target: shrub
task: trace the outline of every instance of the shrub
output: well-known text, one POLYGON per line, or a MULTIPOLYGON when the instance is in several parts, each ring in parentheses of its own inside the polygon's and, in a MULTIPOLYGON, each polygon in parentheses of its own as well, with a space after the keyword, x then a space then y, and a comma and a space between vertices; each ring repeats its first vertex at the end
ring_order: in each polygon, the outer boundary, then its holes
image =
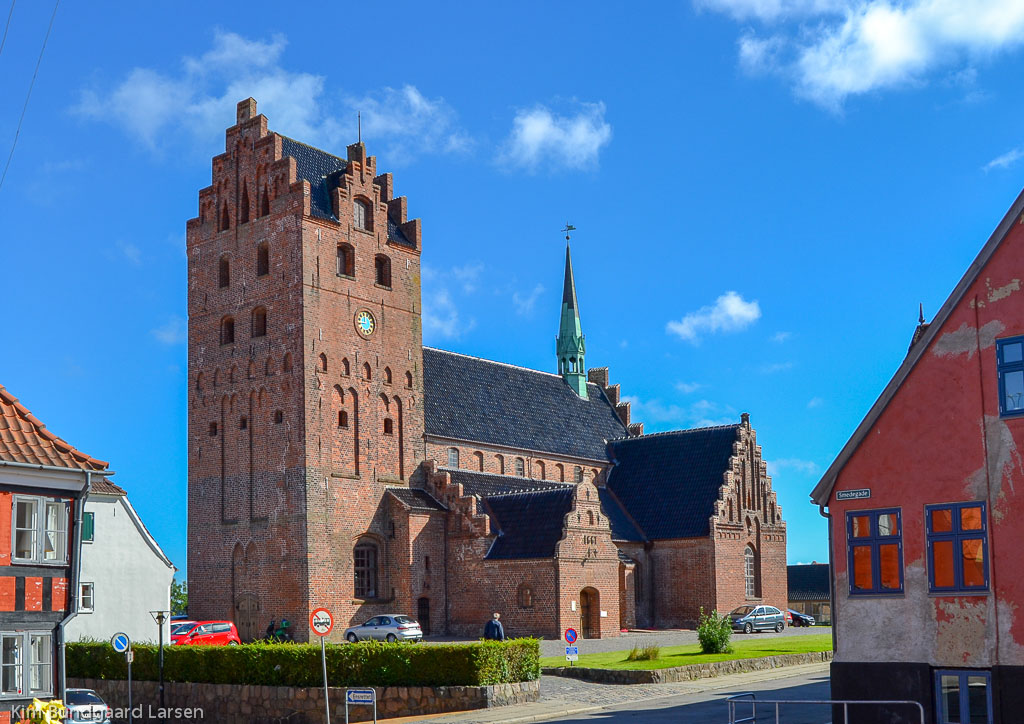
POLYGON ((631 652, 626 656, 628 661, 658 660, 660 656, 660 646, 652 642, 648 642, 642 645, 638 643, 633 645, 631 652))
MULTIPOLYGON (((540 677, 539 640, 530 638, 495 642, 431 645, 400 643, 365 642, 327 646, 328 680, 331 686, 475 686, 536 680, 540 677)), ((308 687, 323 685, 319 644, 283 644, 258 642, 239 646, 165 646, 164 676, 167 681, 203 683, 308 687)), ((100 642, 68 643, 66 651, 68 677, 122 680, 128 678, 124 654, 117 654, 109 644, 100 642)), ((134 645, 133 679, 154 681, 159 679, 157 646, 151 645, 134 645)))
POLYGON ((728 653, 732 651, 730 641, 732 630, 731 621, 727 615, 719 615, 716 609, 709 614, 705 614, 701 606, 699 623, 697 628, 698 638, 702 652, 707 654, 718 653, 728 653))

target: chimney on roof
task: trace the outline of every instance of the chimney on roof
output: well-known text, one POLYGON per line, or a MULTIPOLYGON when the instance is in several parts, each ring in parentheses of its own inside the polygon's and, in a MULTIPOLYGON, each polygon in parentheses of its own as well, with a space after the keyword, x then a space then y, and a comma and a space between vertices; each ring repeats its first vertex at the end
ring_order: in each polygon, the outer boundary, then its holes
POLYGON ((251 97, 238 103, 236 110, 236 124, 240 124, 253 118, 257 115, 257 101, 251 97))

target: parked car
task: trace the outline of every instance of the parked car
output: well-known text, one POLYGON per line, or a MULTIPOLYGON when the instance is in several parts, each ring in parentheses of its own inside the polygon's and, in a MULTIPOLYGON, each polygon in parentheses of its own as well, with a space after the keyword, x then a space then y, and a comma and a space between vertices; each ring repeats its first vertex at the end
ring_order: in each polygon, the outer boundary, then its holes
POLYGON ((92 689, 68 688, 63 702, 66 709, 66 722, 90 722, 94 724, 110 724, 111 720, 109 716, 110 712, 106 703, 92 689))
POLYGON ((789 609, 788 612, 792 617, 792 621, 791 625, 795 627, 803 626, 804 627, 815 626, 815 620, 812 615, 789 609))
POLYGON ((345 630, 344 637, 350 642, 354 642, 371 639, 382 640, 389 642, 404 641, 420 641, 422 637, 422 631, 418 622, 405 615, 397 614, 387 614, 374 617, 359 626, 351 627, 345 630))
POLYGON ((180 628, 178 633, 172 633, 171 643, 175 645, 237 645, 241 643, 236 627, 232 622, 224 621, 200 621, 192 624, 188 629, 180 628))
POLYGON ((186 633, 198 622, 191 620, 182 620, 176 621, 172 620, 170 624, 170 633, 172 637, 177 634, 186 633))
POLYGON ((784 615, 780 610, 774 607, 765 605, 753 606, 739 606, 729 614, 733 630, 749 633, 754 631, 771 630, 782 632, 785 627, 784 615))

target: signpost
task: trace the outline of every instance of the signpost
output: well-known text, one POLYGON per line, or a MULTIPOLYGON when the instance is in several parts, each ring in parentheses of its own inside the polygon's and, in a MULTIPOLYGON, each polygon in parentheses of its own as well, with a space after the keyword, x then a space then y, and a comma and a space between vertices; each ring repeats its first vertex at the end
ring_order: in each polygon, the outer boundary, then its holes
POLYGON ((844 490, 836 492, 836 500, 852 500, 869 499, 871 496, 871 489, 866 488, 864 489, 844 490))
MULTIPOLYGON (((333 617, 328 609, 321 607, 316 609, 311 613, 310 620, 310 627, 314 634, 320 637, 322 653, 322 662, 324 682, 326 715, 326 724, 330 724, 330 712, 328 683, 326 663, 325 637, 329 634, 333 627, 333 617)), ((346 722, 348 718, 346 704, 346 722)))
POLYGON ((565 630, 564 635, 565 641, 571 645, 565 647, 566 658, 572 667, 578 659, 578 648, 575 644, 578 638, 578 634, 576 630, 570 627, 565 630))
POLYGON ((128 712, 129 724, 133 723, 132 704, 131 670, 134 657, 134 653, 131 647, 131 641, 127 634, 123 632, 117 632, 111 639, 111 645, 117 653, 124 653, 126 658, 127 668, 128 712))
POLYGON ((348 710, 350 705, 372 705, 374 712, 373 722, 376 724, 377 720, 376 698, 375 689, 371 688, 365 689, 346 689, 346 724, 349 722, 349 715, 348 710))

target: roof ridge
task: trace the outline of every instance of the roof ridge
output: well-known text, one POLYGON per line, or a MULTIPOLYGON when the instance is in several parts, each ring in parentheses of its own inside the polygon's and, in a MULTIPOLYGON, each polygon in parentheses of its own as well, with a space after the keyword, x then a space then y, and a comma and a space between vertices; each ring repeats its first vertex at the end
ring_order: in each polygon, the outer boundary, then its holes
POLYGON ((495 473, 487 471, 479 471, 460 468, 454 468, 438 465, 438 471, 457 472, 475 475, 481 475, 488 476, 505 480, 517 480, 528 481, 534 483, 542 483, 559 486, 562 485, 569 486, 574 485, 571 483, 565 483, 558 481, 549 481, 544 479, 528 478, 520 476, 514 476, 501 473, 495 473))
POLYGON ((560 493, 571 492, 568 488, 575 487, 570 484, 566 484, 563 488, 556 488, 532 490, 513 491, 504 493, 500 493, 483 496, 481 496, 488 499, 499 498, 506 498, 516 496, 549 493, 560 493))
POLYGON ((319 152, 332 157, 342 162, 347 166, 349 162, 348 160, 337 155, 326 151, 318 147, 295 139, 275 131, 274 133, 291 142, 296 144, 319 152))
MULTIPOLYGON (((561 375, 514 364, 492 360, 472 355, 431 347, 425 345, 422 349, 434 351, 475 360, 497 365, 553 377, 561 378, 561 375)), ((595 383, 588 381, 587 384, 599 388, 601 387, 595 383)))
POLYGON ((638 440, 649 438, 669 436, 711 430, 723 430, 741 427, 741 423, 731 423, 733 424, 709 426, 676 430, 665 431, 634 436, 628 436, 609 440, 608 442, 616 442, 638 440))

